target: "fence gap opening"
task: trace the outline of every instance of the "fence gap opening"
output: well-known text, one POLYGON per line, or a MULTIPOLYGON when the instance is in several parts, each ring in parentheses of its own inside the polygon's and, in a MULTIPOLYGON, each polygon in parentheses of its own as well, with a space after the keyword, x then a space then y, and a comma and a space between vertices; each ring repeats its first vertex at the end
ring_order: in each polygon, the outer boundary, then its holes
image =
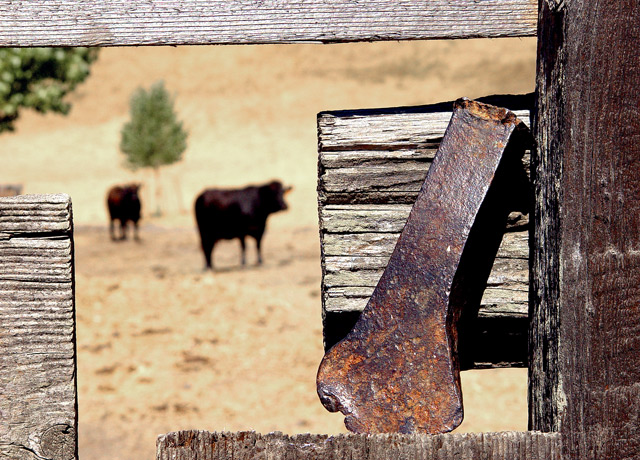
MULTIPOLYGON (((194 47, 102 48, 89 77, 69 98, 73 108, 67 117, 23 112, 14 133, 0 135, 0 150, 13 153, 3 163, 4 180, 22 185, 23 193, 67 193, 72 196, 75 228, 76 288, 80 457, 84 460, 154 456, 156 435, 182 428, 330 433, 345 432, 340 415, 327 413, 316 398, 314 377, 323 352, 320 289, 320 258, 317 215, 317 149, 316 114, 320 111, 418 105, 502 93, 528 93, 534 88, 536 38, 428 42, 417 41, 330 45, 282 45, 194 47), (256 267, 254 246, 248 243, 246 268, 240 268, 238 241, 223 245, 214 253, 220 271, 205 273, 192 211, 194 198, 205 186, 233 187, 275 179, 295 187, 287 198, 289 210, 270 217, 263 243, 264 265, 256 267), (120 131, 127 119, 131 92, 161 80, 175 99, 175 108, 190 136, 183 160, 161 171, 163 216, 150 217, 156 206, 151 172, 125 170, 119 149, 120 131), (108 186, 133 181, 142 182, 143 217, 140 232, 141 241, 110 242, 105 199, 108 186)), ((459 431, 526 430, 526 368, 462 372, 466 419, 459 431)))

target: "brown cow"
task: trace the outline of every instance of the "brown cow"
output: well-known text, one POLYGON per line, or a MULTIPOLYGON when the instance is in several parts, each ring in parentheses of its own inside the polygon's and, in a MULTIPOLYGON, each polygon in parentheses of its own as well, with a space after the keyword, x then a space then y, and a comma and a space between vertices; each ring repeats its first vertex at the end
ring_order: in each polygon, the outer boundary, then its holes
POLYGON ((140 184, 128 184, 130 185, 115 186, 110 189, 107 196, 107 202, 110 218, 110 235, 112 240, 116 240, 114 220, 119 220, 121 231, 120 240, 126 239, 126 228, 129 221, 133 222, 134 230, 134 239, 139 241, 138 230, 138 222, 140 218, 141 205, 138 193, 140 184))

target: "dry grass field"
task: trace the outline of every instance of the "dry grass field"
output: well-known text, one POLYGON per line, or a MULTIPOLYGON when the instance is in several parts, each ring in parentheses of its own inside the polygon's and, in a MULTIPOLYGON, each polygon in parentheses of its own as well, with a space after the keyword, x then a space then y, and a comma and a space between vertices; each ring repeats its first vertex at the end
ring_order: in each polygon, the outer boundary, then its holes
MULTIPOLYGON (((343 416, 326 412, 315 395, 315 374, 322 355, 319 246, 316 198, 316 113, 323 110, 414 105, 499 93, 522 93, 534 90, 535 39, 441 41, 334 45, 286 45, 282 46, 111 48, 102 50, 88 80, 72 95, 73 108, 69 117, 24 113, 14 133, 0 135, 3 158, 0 183, 23 183, 25 193, 67 192, 73 199, 75 225, 80 459, 85 460, 153 459, 157 434, 182 429, 344 433, 343 416), (295 188, 288 197, 290 210, 272 216, 264 241, 264 266, 255 266, 254 246, 249 244, 248 267, 239 267, 239 242, 221 242, 215 253, 216 273, 204 272, 192 211, 194 197, 206 186, 239 186, 275 178, 295 188), (190 135, 183 161, 161 171, 162 200, 155 202, 153 177, 145 171, 126 171, 119 148, 119 130, 128 119, 129 96, 139 86, 147 87, 161 79, 175 98, 177 111, 190 135), (108 186, 129 181, 143 182, 142 241, 113 243, 108 238, 105 196, 108 186), (161 205, 163 217, 152 216, 161 205)), ((460 431, 526 430, 526 369, 465 372, 463 378, 466 417, 460 431)))

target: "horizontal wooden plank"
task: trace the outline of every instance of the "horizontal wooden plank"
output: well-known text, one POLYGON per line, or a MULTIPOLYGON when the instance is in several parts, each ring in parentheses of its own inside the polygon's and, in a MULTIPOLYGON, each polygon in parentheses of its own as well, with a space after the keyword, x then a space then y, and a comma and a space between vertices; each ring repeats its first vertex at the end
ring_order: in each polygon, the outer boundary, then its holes
POLYGON ((390 162, 395 162, 400 168, 405 161, 425 163, 431 162, 435 156, 439 144, 439 140, 436 142, 423 142, 412 148, 404 146, 393 150, 389 149, 365 150, 367 149, 324 151, 322 156, 319 158, 322 168, 329 169, 335 169, 343 167, 353 167, 357 165, 385 165, 390 162))
POLYGON ((396 151, 400 148, 416 148, 426 143, 441 139, 451 117, 451 111, 445 111, 434 113, 413 113, 409 114, 397 113, 364 116, 360 115, 344 116, 330 112, 318 114, 319 138, 319 148, 324 152, 343 150, 365 149, 365 148, 381 150, 385 148, 396 151))
POLYGON ((75 459, 77 418, 76 405, 75 308, 73 290, 73 254, 71 204, 68 195, 21 195, 0 198, 0 457, 27 459, 49 458, 64 459, 75 459))
POLYGON ((4 280, 0 279, 0 296, 1 300, 14 301, 19 305, 30 303, 28 302, 41 303, 50 299, 54 301, 72 299, 71 281, 64 283, 50 283, 38 281, 12 280, 4 280))
MULTIPOLYGON (((375 161, 353 161, 353 165, 347 166, 345 160, 344 167, 326 168, 321 172, 319 179, 322 185, 319 201, 326 205, 335 204, 372 204, 376 203, 397 204, 413 204, 428 173, 432 158, 424 155, 425 158, 414 159, 404 158, 400 161, 395 161, 379 156, 375 161)), ((528 154, 524 159, 527 171, 530 158, 528 154)))
POLYGON ((482 317, 519 317, 526 318, 528 314, 528 290, 487 287, 484 293, 479 314, 482 317))
POLYGON ((0 206, 5 209, 21 207, 25 208, 32 207, 35 209, 46 209, 52 207, 56 207, 61 204, 67 204, 71 201, 67 194, 26 194, 12 197, 1 197, 3 198, 0 202, 0 206))
MULTIPOLYGON (((319 139, 319 148, 321 152, 345 151, 371 149, 396 151, 402 148, 433 148, 433 141, 440 141, 451 119, 452 109, 452 104, 451 108, 440 112, 420 112, 415 108, 410 112, 370 114, 363 115, 355 112, 325 112, 318 115, 319 139)), ((528 110, 514 110, 514 112, 525 124, 529 125, 530 114, 528 110)))
POLYGON ((358 193, 363 195, 377 192, 394 193, 397 199, 404 194, 404 202, 410 203, 414 201, 426 176, 430 163, 423 164, 410 162, 404 162, 401 167, 393 164, 353 167, 349 168, 331 169, 326 170, 322 177, 324 184, 324 191, 327 196, 333 193, 348 194, 358 193))
POLYGON ((358 233, 394 233, 399 234, 403 228, 412 206, 408 205, 326 205, 319 210, 321 232, 329 233, 345 233, 349 234, 358 233))
POLYGON ((10 239, 0 240, 0 254, 4 256, 15 254, 23 255, 27 252, 33 252, 36 256, 45 253, 51 256, 57 253, 64 254, 68 253, 72 243, 66 238, 44 237, 40 239, 36 239, 22 236, 14 236, 10 239))
POLYGON ((26 196, 0 199, 0 235, 4 235, 0 240, 0 280, 8 280, 49 283, 65 283, 71 281, 72 262, 71 241, 67 234, 71 227, 69 198, 65 195, 39 196, 26 196))
MULTIPOLYGON (((352 256, 356 257, 377 256, 384 256, 389 257, 394 248, 400 233, 375 233, 371 232, 363 233, 328 233, 323 234, 323 254, 325 258, 333 256, 352 256)), ((514 258, 527 260, 529 255, 528 236, 528 231, 506 232, 497 254, 497 258, 514 258)), ((393 206, 395 210, 401 209, 397 216, 398 221, 406 220, 409 210, 404 207, 400 208, 393 206), (399 213, 404 211, 408 212, 404 217, 399 213)), ((381 205, 374 208, 378 209, 386 205, 381 205)))
MULTIPOLYGON (((513 289, 488 287, 485 291, 478 313, 480 317, 527 317, 528 311, 528 291, 523 291, 519 289, 513 289)), ((356 286, 350 285, 346 286, 327 287, 324 296, 325 308, 327 312, 337 313, 348 312, 361 312, 367 304, 375 286, 356 286)))
POLYGON ((410 458, 444 460, 481 458, 487 460, 559 460, 561 456, 561 438, 557 433, 517 432, 448 434, 436 435, 411 435, 389 434, 378 435, 342 434, 335 436, 316 434, 301 434, 292 436, 276 432, 263 435, 255 432, 210 432, 193 430, 169 433, 157 439, 157 460, 215 460, 232 459, 239 460, 261 458, 309 460, 341 460, 347 458, 354 460, 385 460, 393 458, 406 459, 410 458))
POLYGON ((39 233, 65 234, 71 231, 71 205, 69 196, 65 194, 58 194, 54 195, 20 195, 13 197, 3 197, 0 201, 0 240, 6 239, 12 235, 39 233))
MULTIPOLYGON (((378 278, 382 275, 382 271, 372 273, 369 279, 365 273, 358 273, 352 278, 347 277, 341 278, 336 277, 330 280, 324 294, 325 310, 331 312, 354 311, 361 312, 364 308, 376 285, 358 285, 360 279, 371 280, 378 278)), ((512 288, 505 286, 491 286, 486 289, 480 305, 479 315, 490 316, 498 312, 507 316, 521 316, 527 314, 528 291, 522 289, 523 285, 521 284, 512 288)))
MULTIPOLYGON (((515 290, 527 291, 528 271, 528 261, 521 259, 497 259, 494 264, 494 268, 487 282, 487 286, 498 286, 505 285, 515 290)), ((371 272, 375 272, 381 275, 388 263, 389 257, 380 257, 374 256, 368 257, 337 256, 325 258, 326 272, 326 276, 332 275, 341 276, 347 273, 371 272)), ((346 286, 351 284, 341 284, 335 281, 332 285, 328 279, 326 282, 327 286, 346 286)), ((376 286, 377 280, 370 284, 359 284, 359 286, 376 286)))
MULTIPOLYGON (((324 292, 324 310, 333 312, 346 311, 361 311, 365 306, 368 299, 381 276, 398 239, 399 233, 366 233, 338 234, 326 233, 323 238, 324 276, 323 280, 324 292)), ((480 305, 480 315, 487 314, 484 310, 491 309, 516 316, 526 314, 529 270, 528 261, 529 250, 527 231, 506 233, 501 244, 480 305)))
MULTIPOLYGON (((383 269, 378 270, 342 271, 327 273, 325 277, 325 294, 323 299, 325 304, 325 310, 333 312, 348 311, 362 311, 366 305, 368 298, 382 275, 383 269), (366 288, 371 291, 366 295, 356 295, 355 292, 364 292, 366 288)), ((480 304, 480 314, 484 315, 486 311, 498 309, 506 315, 517 316, 527 314, 528 284, 516 277, 499 282, 490 279, 480 304)), ((528 271, 522 270, 521 275, 528 275, 528 271)))
POLYGON ((298 1, 282 0, 265 2, 254 0, 167 0, 150 2, 145 0, 114 0, 106 2, 91 0, 0 0, 0 46, 100 46, 147 45, 274 43, 318 42, 322 43, 360 41, 532 36, 536 34, 537 2, 530 0, 485 0, 480 3, 473 0, 435 0, 420 3, 410 0, 370 0, 366 2, 309 0, 298 1))

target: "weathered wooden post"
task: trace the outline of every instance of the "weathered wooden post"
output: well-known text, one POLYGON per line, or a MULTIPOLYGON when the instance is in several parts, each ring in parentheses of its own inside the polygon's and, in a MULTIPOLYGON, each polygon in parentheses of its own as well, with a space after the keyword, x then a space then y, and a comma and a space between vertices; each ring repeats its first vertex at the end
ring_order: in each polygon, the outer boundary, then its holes
POLYGON ((536 204, 531 301, 532 311, 530 381, 530 429, 562 432, 565 459, 615 459, 640 458, 640 91, 640 4, 637 0, 609 2, 541 0, 539 16, 537 95, 538 112, 535 125, 538 147, 535 163, 536 204))
POLYGON ((74 286, 73 279, 73 250, 71 201, 67 195, 26 195, 9 198, 0 198, 0 459, 33 460, 39 459, 70 460, 77 458, 77 414, 74 286))

